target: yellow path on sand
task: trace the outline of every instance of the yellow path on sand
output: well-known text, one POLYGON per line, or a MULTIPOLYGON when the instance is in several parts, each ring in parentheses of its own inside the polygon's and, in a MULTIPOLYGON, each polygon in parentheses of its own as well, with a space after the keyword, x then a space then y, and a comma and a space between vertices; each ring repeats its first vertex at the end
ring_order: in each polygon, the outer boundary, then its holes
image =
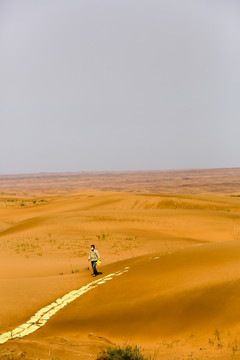
POLYGON ((27 322, 23 324, 11 331, 4 333, 0 335, 0 345, 8 341, 8 340, 12 340, 17 338, 21 338, 34 332, 44 326, 49 319, 60 310, 73 301, 85 293, 108 281, 113 279, 113 277, 119 276, 129 271, 129 267, 125 267, 125 269, 108 275, 104 277, 94 281, 84 286, 77 290, 74 290, 65 295, 49 305, 41 309, 30 318, 27 322))

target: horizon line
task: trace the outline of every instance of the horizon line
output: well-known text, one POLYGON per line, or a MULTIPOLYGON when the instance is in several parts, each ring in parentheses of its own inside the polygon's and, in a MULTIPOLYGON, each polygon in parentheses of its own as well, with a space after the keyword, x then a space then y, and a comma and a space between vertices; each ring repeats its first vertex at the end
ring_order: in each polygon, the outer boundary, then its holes
POLYGON ((52 172, 48 171, 33 172, 13 173, 8 173, 0 174, 0 177, 24 176, 46 175, 63 174, 81 174, 85 173, 89 174, 112 173, 133 173, 154 172, 169 172, 174 171, 178 172, 183 171, 191 171, 212 170, 221 170, 240 169, 240 167, 215 167, 217 168, 211 167, 213 168, 183 168, 161 169, 156 169, 134 170, 92 170, 70 171, 56 171, 52 172))

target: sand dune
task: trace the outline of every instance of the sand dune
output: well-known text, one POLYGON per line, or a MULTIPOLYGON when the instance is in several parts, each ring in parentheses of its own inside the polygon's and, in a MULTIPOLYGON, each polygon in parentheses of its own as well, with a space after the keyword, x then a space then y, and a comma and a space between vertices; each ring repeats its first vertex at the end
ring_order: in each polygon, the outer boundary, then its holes
POLYGON ((129 272, 124 277, 119 278, 88 294, 84 298, 65 309, 47 324, 45 328, 45 334, 60 333, 62 328, 67 332, 77 332, 81 334, 87 334, 91 332, 106 337, 123 337, 128 336, 135 340, 144 339, 158 340, 162 337, 166 337, 190 333, 197 330, 198 332, 213 331, 217 328, 230 328, 238 323, 240 312, 240 264, 239 260, 240 252, 240 241, 235 242, 205 245, 198 248, 185 249, 168 255, 153 254, 156 256, 146 256, 127 262, 130 267, 129 272))
POLYGON ((78 289, 92 281, 88 267, 87 256, 91 243, 95 243, 101 254, 103 276, 119 271, 127 266, 130 270, 123 277, 119 276, 82 296, 57 313, 39 330, 21 340, 12 340, 0 346, 0 357, 11 349, 19 359, 25 350, 29 359, 51 359, 55 356, 61 359, 85 359, 113 341, 119 343, 127 341, 142 345, 150 352, 159 351, 159 359, 185 359, 191 353, 197 358, 229 358, 236 353, 234 345, 238 347, 240 300, 240 198, 227 195, 200 194, 160 195, 123 193, 104 191, 85 190, 80 192, 38 197, 4 196, 0 199, 0 333, 10 331, 30 319, 37 311, 73 290, 78 289))

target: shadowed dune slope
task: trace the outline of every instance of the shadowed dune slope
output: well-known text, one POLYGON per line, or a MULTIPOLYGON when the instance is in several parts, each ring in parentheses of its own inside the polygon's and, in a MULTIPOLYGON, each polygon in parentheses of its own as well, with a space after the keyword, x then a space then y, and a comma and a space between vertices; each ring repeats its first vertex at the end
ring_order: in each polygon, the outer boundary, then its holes
MULTIPOLYGON (((127 337, 135 340, 140 339, 157 339, 163 336, 172 336, 178 334, 189 333, 196 330, 200 332, 213 331, 220 326, 226 329, 234 326, 238 323, 240 314, 240 240, 235 242, 208 244, 198 247, 194 247, 163 256, 145 256, 127 261, 130 268, 129 272, 94 290, 80 298, 63 310, 50 320, 43 330, 45 335, 55 334, 78 333, 87 335, 91 332, 101 336, 120 337, 127 337)), ((108 271, 119 270, 120 263, 106 267, 108 271)))

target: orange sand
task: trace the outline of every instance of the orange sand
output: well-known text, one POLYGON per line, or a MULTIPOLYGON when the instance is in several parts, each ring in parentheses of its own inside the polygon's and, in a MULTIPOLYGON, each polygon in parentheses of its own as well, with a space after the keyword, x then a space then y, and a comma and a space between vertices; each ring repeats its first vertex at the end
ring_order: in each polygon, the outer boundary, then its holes
POLYGON ((84 190, 73 192, 56 191, 46 197, 43 191, 33 198, 33 190, 27 191, 26 183, 24 190, 15 190, 15 195, 6 182, 0 201, 0 334, 11 330, 28 320, 37 311, 73 289, 77 289, 93 280, 87 259, 90 244, 94 242, 101 255, 103 276, 130 266, 129 272, 85 294, 54 315, 43 328, 19 340, 12 340, 0 346, 0 360, 5 355, 14 359, 50 359, 68 360, 94 358, 100 349, 112 343, 133 343, 145 347, 145 353, 155 354, 156 359, 233 359, 240 358, 240 239, 240 198, 229 196, 227 187, 222 193, 194 194, 138 194, 108 191, 84 190))

